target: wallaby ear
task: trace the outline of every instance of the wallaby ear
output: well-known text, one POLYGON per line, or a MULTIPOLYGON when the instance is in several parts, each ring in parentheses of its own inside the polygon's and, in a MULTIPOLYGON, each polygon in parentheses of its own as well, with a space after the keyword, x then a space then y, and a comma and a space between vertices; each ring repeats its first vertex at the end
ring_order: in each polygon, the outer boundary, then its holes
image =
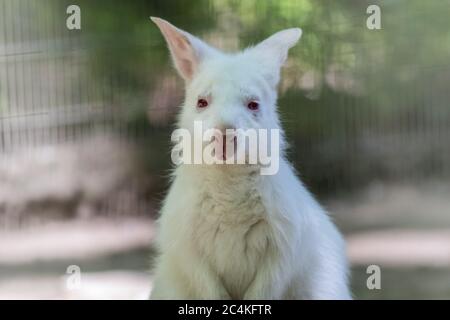
POLYGON ((302 34, 302 30, 299 28, 293 28, 280 31, 274 34, 257 45, 254 49, 261 54, 270 61, 275 63, 277 67, 281 67, 287 59, 288 50, 296 44, 299 40, 302 34))
POLYGON ((209 55, 213 54, 215 50, 199 39, 185 31, 179 29, 163 19, 155 17, 151 17, 151 20, 158 26, 164 37, 168 45, 175 66, 181 76, 187 81, 191 80, 201 62, 209 55))

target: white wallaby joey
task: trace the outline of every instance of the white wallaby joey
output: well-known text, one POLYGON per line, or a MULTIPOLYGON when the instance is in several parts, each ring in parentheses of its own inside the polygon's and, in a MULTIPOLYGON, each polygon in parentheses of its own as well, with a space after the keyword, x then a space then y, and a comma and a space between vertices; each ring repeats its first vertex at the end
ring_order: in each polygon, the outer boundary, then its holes
POLYGON ((261 164, 179 164, 174 168, 171 186, 163 204, 158 222, 157 244, 159 252, 156 262, 153 289, 150 298, 157 299, 351 299, 347 278, 348 268, 344 240, 324 210, 302 184, 284 154, 285 143, 277 112, 277 86, 280 76, 280 70, 288 55, 288 50, 298 42, 303 32, 298 28, 286 29, 273 35, 257 45, 237 53, 225 53, 160 18, 152 18, 161 31, 167 43, 174 65, 186 84, 186 95, 178 119, 178 128, 183 128, 194 135, 195 123, 201 122, 204 130, 213 128, 222 132, 226 129, 256 129, 279 130, 281 134, 277 148, 281 149, 276 173, 260 174, 261 164))

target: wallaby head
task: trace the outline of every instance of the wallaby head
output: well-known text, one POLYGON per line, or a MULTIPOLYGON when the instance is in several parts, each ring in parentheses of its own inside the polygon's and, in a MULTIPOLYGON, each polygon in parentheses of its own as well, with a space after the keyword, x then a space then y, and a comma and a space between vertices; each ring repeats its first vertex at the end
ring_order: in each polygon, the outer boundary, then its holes
POLYGON ((186 88, 186 94, 178 122, 179 127, 193 131, 194 122, 202 121, 203 130, 216 129, 223 131, 227 129, 280 129, 276 107, 277 93, 277 86, 280 76, 280 70, 287 57, 288 50, 296 44, 302 33, 300 28, 286 29, 275 34, 258 44, 243 51, 235 53, 226 53, 214 48, 191 34, 179 29, 163 19, 151 17, 152 21, 156 23, 163 35, 168 45, 175 66, 181 77, 185 80, 186 88))

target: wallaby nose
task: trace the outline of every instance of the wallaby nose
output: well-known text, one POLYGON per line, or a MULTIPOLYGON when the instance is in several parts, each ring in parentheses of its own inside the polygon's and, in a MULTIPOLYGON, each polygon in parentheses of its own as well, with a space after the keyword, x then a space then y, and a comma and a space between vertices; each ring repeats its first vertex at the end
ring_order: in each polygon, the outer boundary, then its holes
POLYGON ((227 130, 230 131, 234 131, 236 129, 235 126, 234 126, 230 124, 221 124, 215 127, 215 128, 220 131, 223 135, 227 134, 227 130))

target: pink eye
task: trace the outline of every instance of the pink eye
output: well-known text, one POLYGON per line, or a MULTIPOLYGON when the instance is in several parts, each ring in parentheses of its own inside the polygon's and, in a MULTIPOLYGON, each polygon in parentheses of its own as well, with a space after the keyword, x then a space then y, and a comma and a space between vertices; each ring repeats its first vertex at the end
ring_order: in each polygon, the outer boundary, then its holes
POLYGON ((198 99, 197 103, 197 107, 200 108, 204 108, 208 106, 208 101, 205 99, 201 99, 203 98, 199 99, 198 99))
POLYGON ((250 101, 247 106, 249 110, 250 110, 254 111, 259 109, 259 103, 255 101, 250 101))

